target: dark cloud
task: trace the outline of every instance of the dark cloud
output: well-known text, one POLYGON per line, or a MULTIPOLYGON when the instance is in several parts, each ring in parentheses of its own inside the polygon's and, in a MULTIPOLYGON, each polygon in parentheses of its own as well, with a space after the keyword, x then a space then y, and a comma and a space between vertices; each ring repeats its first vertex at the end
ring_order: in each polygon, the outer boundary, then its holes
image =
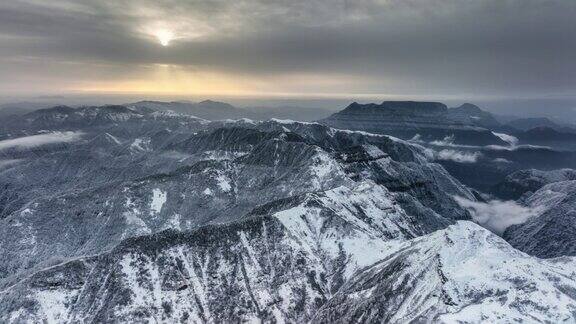
POLYGON ((38 0, 16 0, 0 4, 0 68, 5 72, 0 78, 0 91, 17 90, 36 79, 39 89, 46 80, 54 79, 53 85, 67 85, 86 80, 109 81, 140 73, 155 64, 175 65, 192 71, 198 70, 277 81, 279 91, 293 88, 281 81, 294 75, 316 78, 340 78, 342 82, 320 84, 308 92, 389 93, 424 95, 500 96, 539 97, 571 94, 576 84, 576 18, 576 2, 561 0, 485 0, 471 1, 449 0, 359 0, 229 1, 219 0, 205 1, 179 0, 157 1, 59 1, 55 4, 38 0), (175 35, 170 47, 160 47, 153 33, 167 29, 175 35))

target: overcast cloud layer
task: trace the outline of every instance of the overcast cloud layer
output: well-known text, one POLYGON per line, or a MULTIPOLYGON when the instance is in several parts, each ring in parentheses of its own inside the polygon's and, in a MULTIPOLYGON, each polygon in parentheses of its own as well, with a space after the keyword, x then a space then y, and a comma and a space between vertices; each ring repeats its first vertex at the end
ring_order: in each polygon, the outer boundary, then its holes
POLYGON ((539 98, 572 96, 576 85, 576 1, 566 0, 293 0, 213 0, 209 1, 181 0, 99 0, 13 0, 0 2, 0 94, 116 91, 183 93, 241 93, 322 94, 334 95, 351 94, 432 95, 457 96, 539 98), (161 46, 158 39, 164 35, 171 39, 168 46, 161 46))

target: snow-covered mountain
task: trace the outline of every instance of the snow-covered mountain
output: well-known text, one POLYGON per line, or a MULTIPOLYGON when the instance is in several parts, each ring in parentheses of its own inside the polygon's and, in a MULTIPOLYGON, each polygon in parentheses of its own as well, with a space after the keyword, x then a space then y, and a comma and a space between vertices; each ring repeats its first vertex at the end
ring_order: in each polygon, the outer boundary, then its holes
POLYGON ((315 120, 323 118, 331 114, 331 110, 316 108, 307 108, 285 105, 277 107, 272 106, 258 107, 245 107, 239 108, 227 103, 209 100, 205 100, 199 102, 179 101, 173 102, 151 101, 142 101, 128 104, 125 106, 136 109, 150 109, 158 111, 172 111, 178 113, 191 115, 210 120, 217 120, 241 118, 248 118, 256 120, 267 120, 272 118, 289 119, 295 119, 303 121, 315 120))
MULTIPOLYGON (((151 236, 144 236, 126 241, 111 252, 95 257, 78 259, 38 272, 3 291, 0 296, 0 309, 3 321, 96 322, 227 322, 244 321, 329 323, 336 322, 444 322, 570 322, 574 320, 576 279, 574 258, 539 260, 514 249, 499 237, 470 222, 462 221, 445 229, 410 240, 399 237, 390 240, 367 221, 337 213, 322 213, 322 206, 304 207, 300 206, 267 216, 253 218, 227 225, 208 227, 192 232, 167 231, 151 236)), ((393 218, 401 215, 391 211, 388 215, 393 218)))
POLYGON ((158 232, 167 228, 186 229, 236 220, 261 205, 311 192, 323 191, 369 179, 401 195, 403 203, 416 211, 442 214, 444 219, 468 219, 469 215, 452 200, 451 195, 471 196, 470 192, 446 173, 440 166, 427 162, 425 149, 389 137, 339 131, 320 125, 274 121, 259 123, 248 121, 210 123, 193 117, 139 112, 126 108, 107 107, 81 111, 59 108, 26 115, 20 124, 14 123, 14 132, 27 132, 27 136, 4 140, 5 145, 0 154, 7 163, 0 171, 0 178, 4 187, 0 234, 3 239, 0 249, 0 281, 16 280, 14 276, 82 255, 97 254, 110 249, 128 237, 158 232), (73 141, 64 141, 57 135, 72 132, 77 135, 73 141), (52 142, 38 142, 38 135, 31 132, 50 135, 52 142))
POLYGON ((515 171, 509 175, 501 182, 495 186, 493 192, 503 199, 517 199, 529 192, 533 193, 545 185, 551 183, 572 180, 576 180, 576 170, 572 169, 562 169, 547 171, 532 169, 515 171))
POLYGON ((403 243, 392 253, 380 261, 359 271, 316 314, 314 322, 385 322, 396 323, 419 322, 457 323, 573 322, 576 299, 573 293, 576 277, 574 257, 549 260, 536 259, 516 250, 499 237, 471 222, 462 221, 443 230, 403 243))
POLYGON ((505 238, 515 247, 527 253, 543 258, 552 258, 567 255, 576 256, 576 180, 553 182, 544 186, 531 195, 522 198, 523 203, 532 209, 538 211, 537 215, 532 217, 525 223, 508 228, 504 234, 505 238))
POLYGON ((0 277, 0 322, 233 322, 242 321, 289 322, 320 322, 499 321, 536 320, 552 322, 575 320, 576 278, 573 258, 541 260, 513 249, 507 242, 471 222, 471 214, 454 200, 458 196, 474 202, 477 196, 438 165, 429 149, 390 136, 332 128, 322 124, 277 120, 258 122, 246 119, 211 122, 201 118, 142 107, 108 106, 77 108, 59 107, 33 112, 0 125, 0 277))

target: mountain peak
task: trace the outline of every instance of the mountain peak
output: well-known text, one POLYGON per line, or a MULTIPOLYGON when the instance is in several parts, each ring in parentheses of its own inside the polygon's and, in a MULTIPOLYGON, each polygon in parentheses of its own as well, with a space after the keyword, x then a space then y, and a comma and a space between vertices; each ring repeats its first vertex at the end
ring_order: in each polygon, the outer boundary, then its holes
POLYGON ((200 102, 197 104, 201 106, 220 107, 224 107, 229 108, 236 109, 235 107, 230 104, 223 102, 216 101, 210 100, 205 100, 200 102))
POLYGON ((468 112, 469 113, 480 113, 484 112, 482 109, 475 105, 470 103, 465 103, 460 106, 454 109, 457 109, 468 112))

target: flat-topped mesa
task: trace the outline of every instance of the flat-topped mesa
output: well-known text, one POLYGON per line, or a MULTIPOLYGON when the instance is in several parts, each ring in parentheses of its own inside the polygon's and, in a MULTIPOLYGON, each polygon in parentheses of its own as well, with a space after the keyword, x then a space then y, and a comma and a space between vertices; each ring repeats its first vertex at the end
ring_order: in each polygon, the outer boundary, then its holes
POLYGON ((448 108, 445 104, 437 102, 393 101, 385 101, 380 104, 361 104, 354 102, 344 109, 319 122, 335 128, 365 131, 373 133, 390 135, 407 140, 416 137, 425 142, 440 141, 446 138, 454 138, 454 144, 471 145, 506 145, 506 143, 496 136, 490 130, 492 126, 498 126, 498 122, 494 119, 492 115, 471 104, 466 104, 458 108, 448 108))
POLYGON ((371 114, 396 114, 418 116, 435 116, 444 114, 448 111, 448 107, 444 104, 437 102, 426 102, 404 101, 383 101, 380 105, 372 103, 370 104, 361 104, 354 102, 340 112, 346 114, 350 113, 371 114))

